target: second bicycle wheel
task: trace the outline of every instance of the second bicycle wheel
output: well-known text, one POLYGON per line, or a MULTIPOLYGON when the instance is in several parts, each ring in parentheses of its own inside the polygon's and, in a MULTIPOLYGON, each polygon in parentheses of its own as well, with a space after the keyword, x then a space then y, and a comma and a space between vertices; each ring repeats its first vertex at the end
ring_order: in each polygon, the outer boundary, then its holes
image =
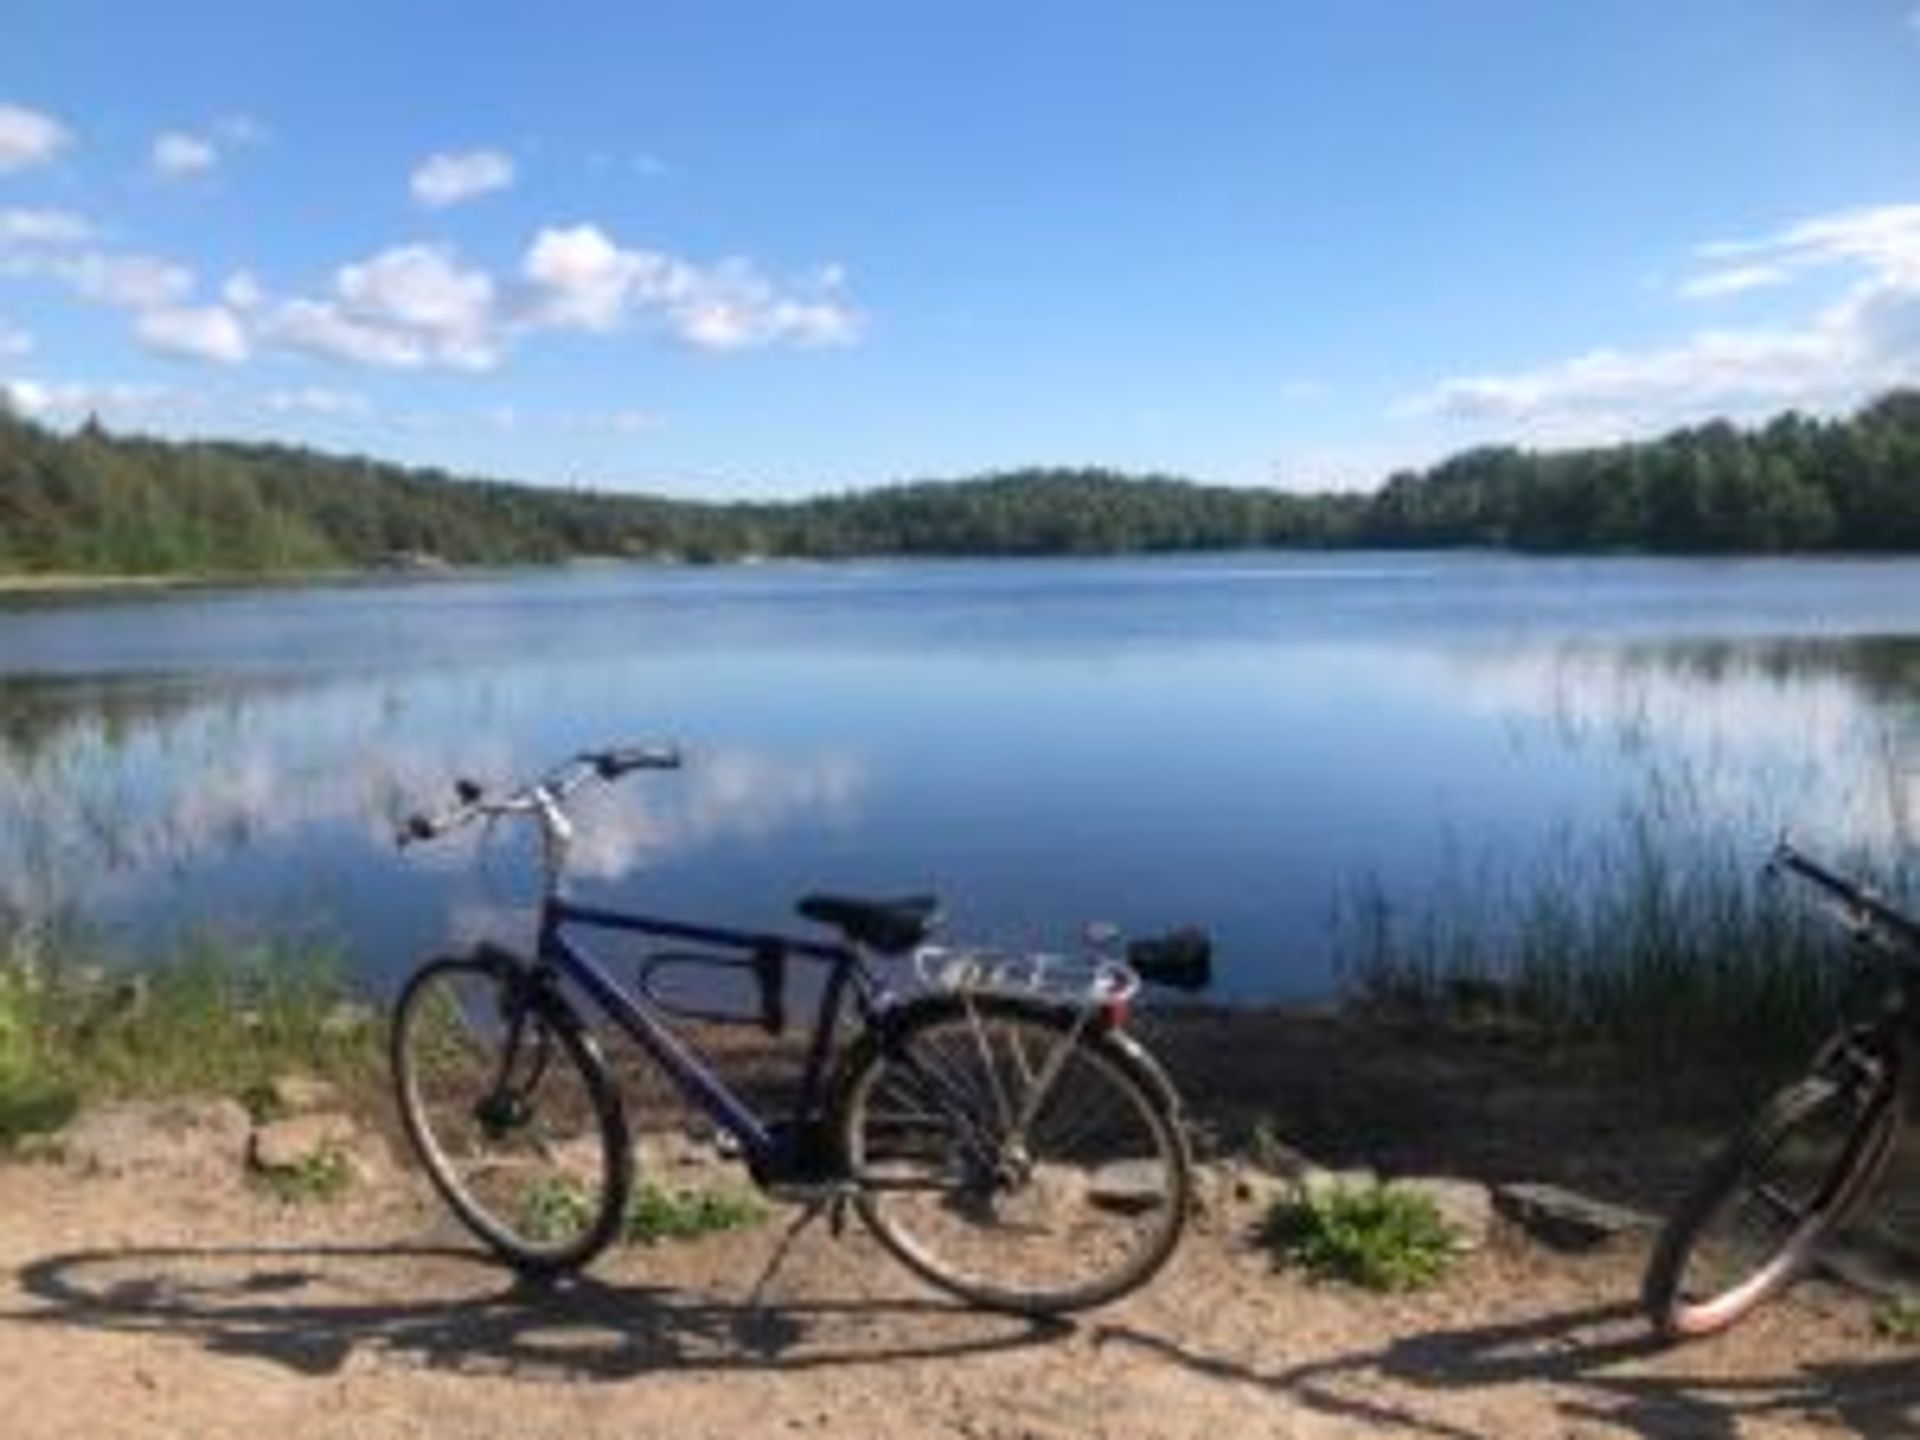
POLYGON ((1029 1314, 1059 1313, 1103 1303, 1143 1283, 1168 1259, 1186 1220, 1190 1168, 1171 1093, 1130 1039, 1097 1024, 1077 1029, 1069 1012, 1016 999, 980 996, 919 1000, 894 1019, 884 1039, 871 1034, 850 1055, 838 1111, 841 1140, 863 1220, 893 1253, 927 1279, 977 1304, 1029 1314))
POLYGON ((560 1000, 538 994, 526 970, 512 959, 479 957, 431 961, 409 980, 397 1002, 392 1038, 393 1072, 405 1128, 439 1192, 474 1233, 516 1265, 532 1272, 562 1271, 583 1265, 620 1234, 631 1184, 630 1140, 617 1093, 596 1053, 560 1000))
POLYGON ((1896 1086, 1886 1078, 1862 1080, 1817 1073, 1777 1093, 1754 1121, 1713 1159, 1658 1237, 1646 1274, 1642 1297, 1653 1326, 1670 1340, 1697 1337, 1724 1330, 1799 1276, 1824 1237, 1848 1216, 1890 1151, 1897 1119, 1896 1086))

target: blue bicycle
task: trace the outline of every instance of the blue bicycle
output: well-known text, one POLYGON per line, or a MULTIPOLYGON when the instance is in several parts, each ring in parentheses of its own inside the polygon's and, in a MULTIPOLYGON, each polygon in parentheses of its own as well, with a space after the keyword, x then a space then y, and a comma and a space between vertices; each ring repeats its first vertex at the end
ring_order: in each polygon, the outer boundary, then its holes
POLYGON ((544 884, 533 957, 491 944, 423 965, 400 992, 390 1040, 393 1071, 405 1128, 438 1191, 477 1237, 524 1271, 559 1272, 585 1265, 620 1234, 632 1194, 633 1146, 620 1095, 587 1016, 597 1013, 629 1036, 736 1145, 757 1185, 840 1217, 849 1204, 888 1250, 928 1280, 983 1307, 1050 1315, 1104 1303, 1146 1282, 1172 1254, 1189 1210, 1190 1165, 1179 1098, 1163 1072, 1123 1028, 1141 979, 1195 990, 1206 983, 1211 961, 1206 938, 1193 930, 1124 947, 1108 934, 1079 956, 1020 955, 928 944, 939 910, 931 896, 884 900, 812 894, 798 904, 802 916, 839 932, 833 940, 697 924, 577 903, 566 894, 565 871, 574 828, 566 804, 584 786, 681 766, 674 749, 631 746, 583 753, 532 783, 497 798, 464 780, 450 809, 406 821, 401 844, 431 840, 475 821, 526 819, 539 829, 544 884), (788 970, 800 961, 823 975, 792 1112, 768 1119, 725 1083, 670 1023, 687 1012, 658 989, 666 972, 692 963, 736 972, 758 991, 753 1021, 778 1034, 786 1024, 788 970), (628 985, 569 937, 580 929, 623 932, 657 941, 628 985))

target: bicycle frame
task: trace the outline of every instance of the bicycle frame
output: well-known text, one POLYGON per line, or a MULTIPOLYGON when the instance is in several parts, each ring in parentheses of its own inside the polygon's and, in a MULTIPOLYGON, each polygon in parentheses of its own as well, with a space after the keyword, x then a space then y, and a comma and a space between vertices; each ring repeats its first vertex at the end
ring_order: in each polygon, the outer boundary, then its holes
POLYGON ((803 1123, 823 1112, 835 1031, 850 997, 865 1024, 877 1024, 891 1001, 891 992, 873 975, 864 956, 850 945, 694 923, 582 904, 550 892, 542 902, 537 949, 539 970, 574 984, 667 1074, 681 1094, 738 1142, 752 1174, 779 1177, 793 1162, 789 1147, 803 1123), (573 927, 628 933, 734 950, 761 967, 763 986, 769 971, 777 971, 783 984, 786 961, 797 958, 830 966, 815 1015, 799 1090, 787 1123, 770 1122, 738 1095, 674 1029, 659 1002, 611 977, 604 965, 562 933, 573 927))

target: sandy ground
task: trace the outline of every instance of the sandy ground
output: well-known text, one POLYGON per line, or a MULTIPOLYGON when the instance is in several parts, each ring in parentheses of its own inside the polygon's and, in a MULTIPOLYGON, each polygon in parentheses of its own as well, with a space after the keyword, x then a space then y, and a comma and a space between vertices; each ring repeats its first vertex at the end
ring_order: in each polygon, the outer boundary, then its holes
POLYGON ((1520 1436, 1920 1435, 1920 1349, 1874 1338, 1866 1302, 1811 1283, 1725 1338, 1672 1351, 1655 1347, 1631 1306, 1639 1253, 1569 1259, 1504 1232, 1437 1291, 1388 1300, 1275 1273, 1226 1220, 1191 1235, 1173 1265, 1145 1292, 1069 1323, 1042 1325, 961 1309, 920 1286, 863 1236, 808 1229, 756 1304, 750 1292, 783 1227, 617 1252, 559 1288, 527 1289, 478 1254, 417 1183, 405 1176, 333 1203, 285 1204, 226 1177, 188 1172, 84 1176, 54 1164, 0 1166, 0 1434, 11 1440, 105 1440, 109 1437, 426 1437, 449 1440, 675 1436, 1005 1437, 1520 1436))

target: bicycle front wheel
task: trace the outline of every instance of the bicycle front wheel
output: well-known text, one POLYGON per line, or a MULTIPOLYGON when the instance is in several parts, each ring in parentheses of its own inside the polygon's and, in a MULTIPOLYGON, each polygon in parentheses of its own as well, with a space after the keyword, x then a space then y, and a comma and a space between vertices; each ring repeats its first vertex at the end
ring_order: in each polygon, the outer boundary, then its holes
POLYGON ((1171 1090, 1132 1040, 1097 1023, 1082 1027, 1068 1011, 1009 997, 949 996, 914 1002, 860 1042, 849 1057, 836 1118, 861 1217, 886 1248, 926 1279, 976 1304, 1027 1314, 1055 1314, 1102 1304, 1142 1284, 1166 1262, 1182 1232, 1188 1207, 1189 1162, 1171 1090))
POLYGON ((1821 1242, 1861 1201, 1890 1152, 1898 1119, 1895 1082, 1887 1070, 1874 1079, 1817 1073, 1778 1092, 1748 1127, 1710 1162, 1657 1239, 1644 1280, 1643 1301, 1655 1329, 1669 1340, 1699 1337, 1725 1330, 1802 1274, 1821 1242))
POLYGON ((475 1235, 519 1268, 534 1273, 565 1271, 584 1265, 620 1234, 631 1184, 630 1139, 617 1091, 579 1022, 559 998, 539 990, 524 967, 508 958, 478 957, 432 961, 414 974, 399 996, 391 1039, 393 1073, 405 1129, 439 1193, 475 1235))

